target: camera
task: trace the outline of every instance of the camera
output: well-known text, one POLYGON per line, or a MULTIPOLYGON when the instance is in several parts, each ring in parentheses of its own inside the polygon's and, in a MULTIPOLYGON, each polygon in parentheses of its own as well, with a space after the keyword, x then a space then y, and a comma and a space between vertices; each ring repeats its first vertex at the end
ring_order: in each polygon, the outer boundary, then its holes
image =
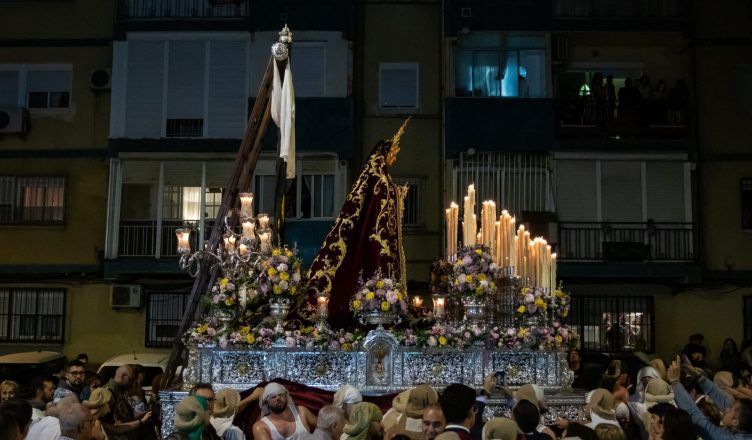
POLYGON ((498 390, 502 389, 502 388, 505 384, 505 377, 506 373, 503 371, 496 371, 494 374, 496 381, 495 389, 498 390))

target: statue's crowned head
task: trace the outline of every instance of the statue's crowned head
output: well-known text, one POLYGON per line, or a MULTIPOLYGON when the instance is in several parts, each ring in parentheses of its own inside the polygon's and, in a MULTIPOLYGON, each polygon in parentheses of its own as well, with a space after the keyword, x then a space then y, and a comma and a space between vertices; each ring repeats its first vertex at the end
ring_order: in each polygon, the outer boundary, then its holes
POLYGON ((400 127, 397 132, 392 139, 388 141, 391 145, 388 152, 386 156, 386 162, 387 166, 393 165, 396 160, 396 157, 400 150, 400 146, 399 143, 411 118, 411 116, 409 116, 400 127))

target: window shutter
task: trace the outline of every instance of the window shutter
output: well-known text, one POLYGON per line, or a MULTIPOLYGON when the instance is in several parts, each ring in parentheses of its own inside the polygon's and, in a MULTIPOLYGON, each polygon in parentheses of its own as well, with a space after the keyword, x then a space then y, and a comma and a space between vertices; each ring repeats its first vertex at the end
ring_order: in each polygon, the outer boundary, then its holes
POLYGON ((418 85, 417 72, 418 68, 417 64, 390 65, 386 63, 381 65, 380 74, 380 107, 388 109, 391 108, 397 109, 402 108, 418 108, 418 85))
POLYGON ((325 97, 326 68, 326 49, 324 43, 297 42, 293 47, 291 67, 293 71, 293 81, 296 97, 325 97))
POLYGON ((27 92, 69 92, 71 88, 71 71, 29 71, 27 75, 27 92))
POLYGON ((206 186, 212 188, 218 187, 223 188, 226 186, 230 175, 233 162, 227 161, 211 161, 206 163, 206 186))
POLYGON ((164 166, 164 186, 201 186, 202 170, 202 162, 166 162, 164 166))
POLYGON ((556 194, 558 217, 561 222, 572 222, 583 221, 590 222, 597 221, 597 210, 595 161, 585 160, 557 160, 556 165, 556 194))
POLYGON ((157 183, 159 179, 159 162, 141 161, 125 161, 123 164, 123 183, 157 183))
POLYGON ((167 119, 203 119, 204 113, 205 42, 201 41, 171 41, 169 47, 169 64, 167 106, 167 119))
POLYGON ((206 136, 214 138, 241 138, 247 119, 247 95, 246 84, 248 75, 247 68, 247 43, 243 41, 211 41, 210 46, 210 59, 208 111, 209 124, 206 136))
POLYGON ((163 123, 162 119, 164 64, 164 42, 128 42, 128 56, 126 110, 126 136, 133 138, 157 138, 161 136, 163 123))
POLYGON ((9 107, 13 107, 18 106, 18 95, 19 75, 19 71, 0 71, 0 106, 9 107))
POLYGON ((685 222, 684 167, 684 163, 680 162, 648 162, 646 166, 647 202, 647 217, 657 222, 685 222))
POLYGON ((642 192, 641 163, 624 161, 602 161, 601 166, 601 183, 602 217, 603 221, 620 222, 643 222, 642 207, 642 192))

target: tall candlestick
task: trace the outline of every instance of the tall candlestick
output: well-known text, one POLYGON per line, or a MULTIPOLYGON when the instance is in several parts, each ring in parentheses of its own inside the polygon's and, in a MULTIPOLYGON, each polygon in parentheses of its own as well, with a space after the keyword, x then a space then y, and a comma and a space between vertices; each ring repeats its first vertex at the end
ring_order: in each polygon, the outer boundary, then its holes
POLYGON ((264 230, 259 232, 260 252, 267 254, 271 251, 271 230, 264 230))
POLYGON ((463 227, 463 246, 472 246, 476 244, 477 236, 477 220, 474 213, 475 203, 475 189, 473 184, 468 186, 467 194, 464 198, 463 227))
POLYGON ((234 250, 235 246, 236 239, 234 235, 229 235, 224 237, 224 245, 225 249, 227 252, 231 252, 234 250))

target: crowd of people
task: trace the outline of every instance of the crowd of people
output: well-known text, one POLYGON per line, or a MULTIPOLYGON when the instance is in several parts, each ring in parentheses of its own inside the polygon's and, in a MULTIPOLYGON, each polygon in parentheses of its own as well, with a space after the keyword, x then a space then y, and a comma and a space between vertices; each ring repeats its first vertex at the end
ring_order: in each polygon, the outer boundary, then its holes
MULTIPOLYGON (((241 394, 232 389, 215 390, 211 383, 196 384, 176 406, 167 440, 225 439, 288 440, 524 440, 547 439, 619 440, 752 439, 752 344, 738 350, 733 338, 725 341, 715 370, 707 361, 702 335, 693 335, 681 354, 665 363, 659 358, 645 359, 647 364, 631 375, 626 363, 617 359, 606 368, 596 388, 586 392, 582 410, 565 418, 549 405, 543 388, 531 383, 512 389, 496 380, 503 375, 489 374, 480 390, 459 383, 449 385, 440 392, 427 383, 391 396, 365 396, 351 385, 344 385, 334 394, 286 381, 267 382, 241 394), (489 397, 504 402, 509 411, 505 416, 483 417, 489 397)), ((86 370, 86 362, 77 359, 69 362, 63 377, 37 377, 23 387, 8 379, 0 384, 0 439, 101 439, 128 440, 161 438, 161 421, 158 394, 160 377, 154 378, 152 399, 147 399, 143 391, 143 369, 136 365, 122 365, 108 382, 86 370)), ((573 371, 579 371, 577 351, 570 355, 573 371)))
POLYGON ((624 85, 617 90, 613 75, 605 76, 600 72, 593 74, 587 87, 579 91, 580 99, 576 111, 578 122, 598 126, 608 135, 633 132, 648 126, 685 126, 689 124, 690 91, 684 79, 678 79, 672 87, 663 79, 653 83, 647 74, 637 78, 624 78, 624 85))

